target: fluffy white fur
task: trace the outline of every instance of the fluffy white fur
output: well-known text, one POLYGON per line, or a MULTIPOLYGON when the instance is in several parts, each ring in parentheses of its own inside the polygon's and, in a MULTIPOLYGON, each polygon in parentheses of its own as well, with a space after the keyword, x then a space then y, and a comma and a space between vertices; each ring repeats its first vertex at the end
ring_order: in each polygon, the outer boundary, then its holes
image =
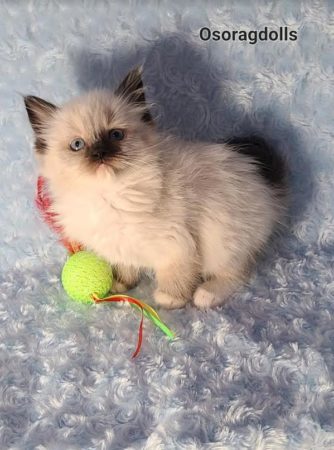
POLYGON ((52 110, 35 102, 28 107, 38 118, 37 137, 47 143, 46 151, 38 153, 41 174, 48 180, 55 211, 67 237, 80 242, 114 264, 117 270, 116 290, 123 290, 136 283, 141 268, 154 269, 157 282, 155 297, 157 303, 167 308, 181 308, 192 298, 196 306, 204 309, 221 304, 245 278, 256 255, 262 249, 282 215, 284 206, 278 193, 266 183, 251 160, 225 144, 210 144, 184 141, 157 131, 153 124, 141 120, 145 106, 132 101, 127 97, 103 90, 96 90, 71 101, 60 108, 52 110), (100 133, 112 129, 121 129, 125 131, 121 155, 100 164, 90 164, 84 151, 74 152, 69 149, 70 142, 78 136, 84 140, 87 148, 95 143, 100 133))

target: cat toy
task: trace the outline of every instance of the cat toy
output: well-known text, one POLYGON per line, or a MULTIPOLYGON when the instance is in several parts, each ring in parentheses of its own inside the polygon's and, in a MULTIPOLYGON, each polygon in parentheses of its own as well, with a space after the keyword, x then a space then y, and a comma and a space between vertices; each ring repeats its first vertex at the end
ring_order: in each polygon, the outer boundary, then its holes
POLYGON ((46 179, 40 175, 37 180, 37 189, 35 201, 36 205, 44 220, 49 226, 59 237, 60 241, 69 252, 69 256, 62 270, 61 279, 64 289, 70 298, 78 302, 89 304, 92 303, 98 304, 108 302, 127 302, 132 306, 140 310, 141 314, 141 318, 138 333, 137 345, 132 357, 136 357, 139 353, 141 348, 143 336, 143 326, 144 316, 150 319, 152 323, 161 329, 170 339, 174 339, 174 333, 164 324, 156 311, 150 306, 141 300, 125 295, 119 295, 121 294, 106 296, 112 290, 113 275, 111 266, 103 259, 91 252, 86 250, 80 243, 70 241, 65 238, 62 228, 57 222, 57 215, 52 209, 52 201, 48 194, 46 187, 46 179))

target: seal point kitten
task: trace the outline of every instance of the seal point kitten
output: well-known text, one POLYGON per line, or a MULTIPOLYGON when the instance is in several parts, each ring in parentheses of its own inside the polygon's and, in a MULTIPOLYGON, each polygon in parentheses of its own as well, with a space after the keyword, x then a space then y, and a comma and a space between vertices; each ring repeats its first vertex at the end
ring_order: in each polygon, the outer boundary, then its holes
POLYGON ((154 269, 157 285, 154 295, 156 303, 166 308, 181 308, 191 299, 197 307, 204 309, 222 304, 247 277, 257 255, 264 247, 273 231, 281 221, 285 211, 284 178, 284 165, 267 144, 259 138, 245 139, 233 139, 226 143, 207 143, 186 141, 156 129, 145 97, 140 69, 136 68, 130 72, 115 91, 95 90, 74 99, 60 107, 34 96, 25 96, 25 105, 35 136, 35 149, 41 173, 48 181, 54 209, 67 238, 76 241, 108 260, 115 268, 114 292, 122 292, 137 284, 142 269, 154 269))

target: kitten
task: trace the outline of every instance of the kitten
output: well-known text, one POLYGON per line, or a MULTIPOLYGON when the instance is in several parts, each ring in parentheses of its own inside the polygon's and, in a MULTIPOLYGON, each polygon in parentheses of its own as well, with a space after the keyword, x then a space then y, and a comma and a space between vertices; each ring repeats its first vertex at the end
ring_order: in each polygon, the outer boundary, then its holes
POLYGON ((222 304, 246 278, 255 257, 263 248, 277 224, 281 221, 285 208, 282 165, 262 140, 235 139, 227 143, 188 142, 156 130, 145 99, 140 69, 135 69, 128 74, 116 91, 94 90, 59 107, 34 96, 25 97, 26 108, 36 138, 35 147, 41 173, 48 181, 55 211, 68 239, 81 242, 85 246, 108 260, 115 268, 114 292, 124 291, 138 284, 141 269, 154 269, 158 286, 154 295, 156 303, 166 308, 181 308, 191 299, 197 307, 204 309, 222 304))

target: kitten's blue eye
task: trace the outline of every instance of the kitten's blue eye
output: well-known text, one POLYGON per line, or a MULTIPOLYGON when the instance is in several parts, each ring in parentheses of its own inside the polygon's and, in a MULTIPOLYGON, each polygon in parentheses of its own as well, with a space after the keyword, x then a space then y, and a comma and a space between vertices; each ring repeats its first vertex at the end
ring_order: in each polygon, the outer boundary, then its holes
POLYGON ((122 130, 118 129, 113 129, 109 131, 109 139, 113 141, 119 141, 123 139, 124 137, 124 132, 122 130))
POLYGON ((70 146, 71 150, 76 151, 78 151, 84 148, 85 146, 85 142, 84 140, 80 138, 75 138, 70 144, 70 146))

